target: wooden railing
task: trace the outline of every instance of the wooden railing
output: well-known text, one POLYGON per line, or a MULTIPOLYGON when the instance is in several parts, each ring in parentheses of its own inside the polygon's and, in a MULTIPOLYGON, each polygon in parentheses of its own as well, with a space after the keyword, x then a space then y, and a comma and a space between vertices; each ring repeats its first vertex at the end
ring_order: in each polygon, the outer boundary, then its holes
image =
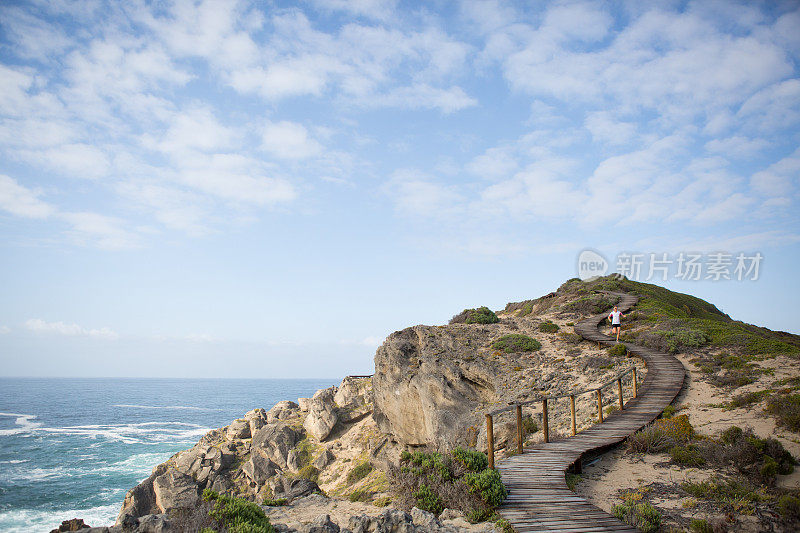
POLYGON ((541 402, 542 408, 542 429, 544 442, 549 442, 549 419, 548 402, 568 397, 570 401, 571 427, 571 435, 577 435, 577 426, 575 402, 576 396, 594 392, 596 396, 599 423, 603 423, 604 419, 602 396, 602 390, 615 383, 617 384, 618 403, 620 411, 625 409, 622 379, 631 373, 632 398, 638 397, 637 370, 634 366, 599 386, 557 395, 540 396, 532 400, 511 404, 505 407, 494 410, 486 414, 487 454, 490 468, 494 468, 494 448, 493 417, 512 410, 516 410, 517 443, 518 453, 523 453, 523 445, 525 437, 523 423, 523 407, 541 402))

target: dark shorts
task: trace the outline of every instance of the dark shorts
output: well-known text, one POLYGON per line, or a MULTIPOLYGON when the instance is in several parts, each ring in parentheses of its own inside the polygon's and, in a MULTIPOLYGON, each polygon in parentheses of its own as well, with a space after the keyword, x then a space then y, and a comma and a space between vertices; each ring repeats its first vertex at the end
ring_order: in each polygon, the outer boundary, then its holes
POLYGON ((620 328, 621 326, 622 325, 618 323, 616 324, 612 324, 612 329, 616 328, 620 328))

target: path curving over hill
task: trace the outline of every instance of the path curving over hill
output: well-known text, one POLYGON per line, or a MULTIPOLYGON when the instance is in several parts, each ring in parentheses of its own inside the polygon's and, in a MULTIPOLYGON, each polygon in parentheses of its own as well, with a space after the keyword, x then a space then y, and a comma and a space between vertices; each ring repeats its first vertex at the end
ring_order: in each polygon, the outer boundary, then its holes
MULTIPOLYGON (((592 505, 568 489, 565 478, 566 470, 589 452, 602 450, 616 444, 655 419, 673 400, 682 389, 685 373, 684 366, 673 356, 630 343, 624 343, 628 350, 642 358, 648 370, 637 397, 628 401, 623 411, 618 411, 607 417, 605 421, 564 440, 538 444, 521 454, 505 458, 496 464, 510 496, 498 510, 499 514, 510 521, 517 532, 554 531, 570 532, 635 531, 635 529, 592 505)), ((582 320, 575 325, 575 331, 587 340, 607 345, 615 344, 614 340, 598 331, 598 325, 608 316, 608 312, 582 320)), ((617 305, 621 311, 626 312, 638 301, 638 297, 627 293, 609 293, 623 298, 617 305)))

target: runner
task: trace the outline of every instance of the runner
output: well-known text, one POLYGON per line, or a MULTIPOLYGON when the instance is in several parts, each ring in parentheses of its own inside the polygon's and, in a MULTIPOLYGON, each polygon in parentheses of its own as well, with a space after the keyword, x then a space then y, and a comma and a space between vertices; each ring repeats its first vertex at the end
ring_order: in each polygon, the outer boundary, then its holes
POLYGON ((616 333, 616 342, 619 342, 619 336, 621 328, 621 318, 624 318, 624 315, 618 311, 618 307, 614 305, 613 311, 608 315, 608 319, 612 321, 612 334, 616 333))

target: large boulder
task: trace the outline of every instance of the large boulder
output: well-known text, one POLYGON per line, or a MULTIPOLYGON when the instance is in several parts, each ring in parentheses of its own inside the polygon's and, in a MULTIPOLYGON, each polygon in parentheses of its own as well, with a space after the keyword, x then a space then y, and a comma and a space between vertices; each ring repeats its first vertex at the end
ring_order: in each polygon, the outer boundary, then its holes
POLYGON ((245 419, 237 419, 229 425, 226 431, 226 439, 230 440, 239 439, 246 439, 251 437, 250 422, 245 419))
POLYGON ((335 386, 330 388, 317 391, 310 401, 308 414, 305 419, 303 426, 309 434, 321 441, 325 440, 330 434, 338 420, 338 416, 334 401, 334 397, 336 390, 335 386))
POLYGON ((417 326, 393 333, 376 352, 373 381, 374 409, 373 416, 381 431, 392 434, 401 443, 412 445, 428 445, 448 447, 468 442, 469 428, 481 423, 474 411, 479 407, 484 407, 497 399, 492 371, 484 366, 479 360, 470 361, 467 357, 458 357, 463 353, 469 353, 470 347, 460 345, 458 340, 439 328, 424 326, 417 326))
POLYGON ((266 425, 267 421, 267 415, 264 409, 260 408, 257 408, 252 410, 245 414, 244 419, 248 421, 250 429, 250 436, 254 435, 257 430, 266 425))
POLYGON ((266 481, 277 471, 277 465, 271 461, 263 449, 259 448, 253 450, 250 457, 242 466, 242 470, 247 477, 259 487, 263 486, 266 481))
POLYGON ((180 472, 173 468, 169 468, 165 473, 155 478, 153 482, 153 490, 156 505, 161 513, 167 513, 174 510, 181 509, 193 508, 197 505, 199 500, 198 487, 194 480, 190 477, 180 472))
POLYGON ((270 423, 281 420, 286 420, 299 415, 299 407, 297 403, 290 401, 280 401, 271 408, 266 414, 266 421, 270 423))
POLYGON ((251 443, 251 453, 261 452, 269 459, 281 468, 287 468, 287 457, 289 452, 301 439, 300 434, 283 422, 275 422, 266 425, 257 431, 253 436, 251 443))

